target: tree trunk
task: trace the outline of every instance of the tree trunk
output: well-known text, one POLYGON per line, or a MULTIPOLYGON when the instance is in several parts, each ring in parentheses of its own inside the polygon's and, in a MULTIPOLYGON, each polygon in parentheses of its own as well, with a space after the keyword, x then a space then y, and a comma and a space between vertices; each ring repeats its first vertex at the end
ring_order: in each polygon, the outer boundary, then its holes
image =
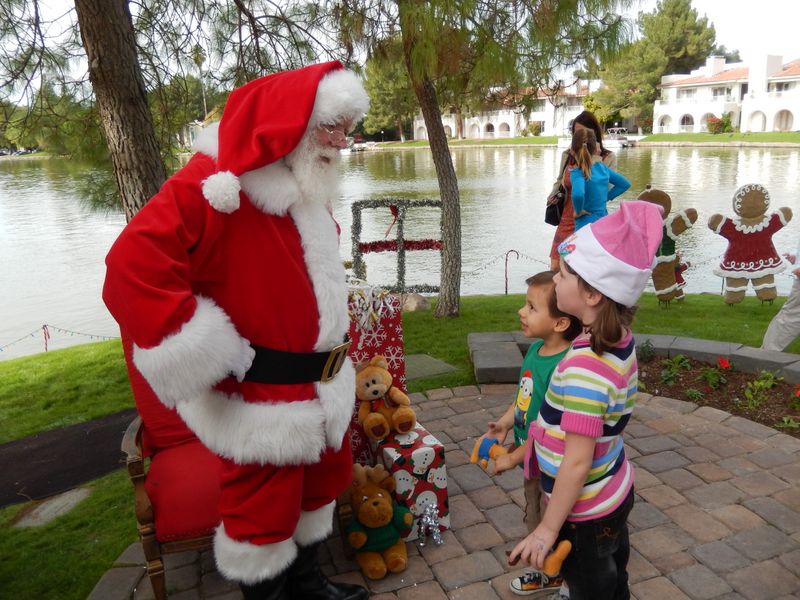
POLYGON ((399 133, 400 139, 401 142, 405 142, 406 140, 403 127, 403 122, 401 118, 397 118, 396 122, 396 126, 399 133))
POLYGON ((461 253, 460 199, 456 175, 448 145, 434 86, 426 76, 420 81, 413 81, 414 87, 428 132, 428 138, 437 175, 442 203, 442 243, 443 241, 439 299, 435 312, 436 317, 458 316, 460 303, 461 253))
POLYGON ((465 139, 464 128, 464 123, 462 111, 460 106, 455 107, 456 125, 456 139, 465 139))
POLYGON ((132 19, 127 0, 75 0, 76 9, 81 36, 89 64, 89 76, 97 102, 101 127, 106 139, 126 218, 128 221, 155 194, 166 179, 166 171, 160 155, 137 55, 132 19))

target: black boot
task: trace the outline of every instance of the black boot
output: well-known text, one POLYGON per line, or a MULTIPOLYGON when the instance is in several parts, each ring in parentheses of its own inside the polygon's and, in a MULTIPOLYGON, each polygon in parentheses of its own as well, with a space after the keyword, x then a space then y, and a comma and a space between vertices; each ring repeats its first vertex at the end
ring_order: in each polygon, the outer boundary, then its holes
POLYGON ((273 579, 266 579, 254 584, 248 584, 240 583, 240 588, 243 594, 244 600, 289 600, 289 596, 286 589, 287 575, 287 571, 285 571, 273 579))
POLYGON ((309 546, 298 546, 298 556, 288 571, 287 589, 292 600, 368 600, 369 592, 363 587, 351 584, 332 582, 325 577, 320 568, 318 560, 318 549, 321 543, 316 543, 309 546))

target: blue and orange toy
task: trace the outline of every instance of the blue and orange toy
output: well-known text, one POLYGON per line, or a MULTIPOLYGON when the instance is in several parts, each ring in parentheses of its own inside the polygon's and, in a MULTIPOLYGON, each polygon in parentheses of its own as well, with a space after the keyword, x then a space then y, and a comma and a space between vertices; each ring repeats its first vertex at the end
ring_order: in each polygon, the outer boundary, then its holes
POLYGON ((485 470, 487 469, 489 460, 495 460, 502 455, 507 454, 508 450, 500 444, 498 439, 484 435, 476 441, 470 457, 470 463, 474 464, 477 463, 485 470))

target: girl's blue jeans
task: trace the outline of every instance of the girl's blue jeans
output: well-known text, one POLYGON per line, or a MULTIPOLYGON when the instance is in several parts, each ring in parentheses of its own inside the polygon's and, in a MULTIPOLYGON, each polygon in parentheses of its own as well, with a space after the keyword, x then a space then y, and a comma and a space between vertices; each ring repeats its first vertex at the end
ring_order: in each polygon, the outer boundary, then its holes
POLYGON ((569 587, 571 600, 629 600, 627 565, 630 553, 630 549, 627 519, 634 502, 634 493, 632 488, 623 503, 611 514, 596 520, 581 522, 565 522, 560 532, 558 540, 567 539, 572 543, 572 550, 563 564, 561 571, 569 587))

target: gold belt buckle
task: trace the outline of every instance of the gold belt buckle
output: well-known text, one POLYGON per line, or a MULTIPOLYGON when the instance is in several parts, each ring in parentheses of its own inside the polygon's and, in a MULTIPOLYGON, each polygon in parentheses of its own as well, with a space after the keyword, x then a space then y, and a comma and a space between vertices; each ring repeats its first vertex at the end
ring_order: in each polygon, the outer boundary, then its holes
POLYGON ((325 383, 332 379, 337 375, 341 368, 347 355, 351 342, 350 340, 349 340, 333 348, 330 353, 322 372, 320 382, 325 383))

